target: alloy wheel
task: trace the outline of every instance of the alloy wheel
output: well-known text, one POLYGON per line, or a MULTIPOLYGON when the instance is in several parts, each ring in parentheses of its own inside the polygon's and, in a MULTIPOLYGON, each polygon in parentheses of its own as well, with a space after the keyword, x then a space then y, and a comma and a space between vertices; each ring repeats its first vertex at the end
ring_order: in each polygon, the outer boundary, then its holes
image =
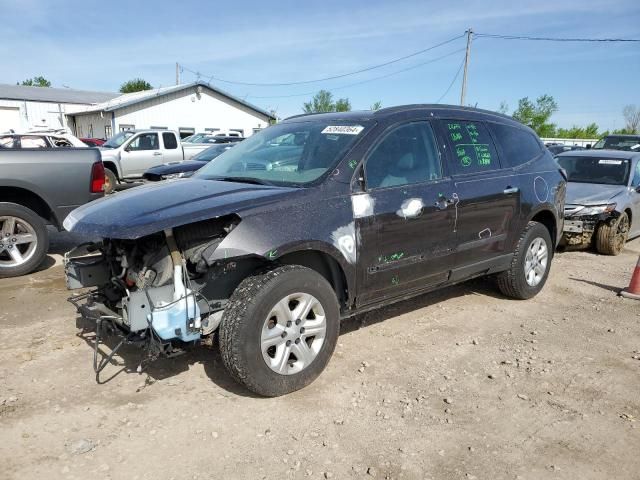
POLYGON ((327 328, 325 312, 320 302, 312 295, 305 293, 294 293, 283 298, 274 305, 264 322, 261 335, 261 349, 264 361, 273 371, 282 375, 290 375, 298 373, 308 367, 318 355, 324 343, 327 328))
POLYGON ((547 269, 549 253, 546 242, 540 237, 536 237, 530 244, 525 257, 524 271, 526 280, 529 285, 533 287, 537 286, 543 279, 547 269))
POLYGON ((32 258, 36 251, 37 245, 37 236, 34 227, 29 223, 23 219, 13 216, 0 216, 0 267, 17 267, 27 262, 32 258))

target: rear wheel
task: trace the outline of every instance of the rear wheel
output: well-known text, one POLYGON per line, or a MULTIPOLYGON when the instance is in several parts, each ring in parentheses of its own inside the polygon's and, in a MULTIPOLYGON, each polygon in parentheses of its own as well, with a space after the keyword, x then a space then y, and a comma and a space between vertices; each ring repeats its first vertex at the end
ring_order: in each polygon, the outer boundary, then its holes
POLYGON ((109 194, 114 191, 117 184, 119 183, 116 175, 113 171, 108 168, 105 168, 105 179, 104 190, 105 194, 109 194))
POLYGON ((596 248, 599 253, 606 255, 617 255, 621 253, 628 238, 630 227, 630 221, 627 213, 623 212, 619 217, 608 224, 602 223, 598 228, 596 234, 596 248))
POLYGON ((548 277, 553 253, 553 249, 550 234, 545 226, 537 222, 529 222, 518 242, 509 270, 500 273, 497 277, 498 287, 504 295, 517 299, 529 299, 536 295, 543 287, 548 277))
POLYGON ((219 331, 219 341, 223 362, 233 377, 253 392, 270 397, 286 394, 302 388, 316 379, 326 366, 334 350, 339 334, 339 308, 335 293, 326 279, 316 272, 305 267, 289 265, 281 267, 246 279, 238 286, 227 305, 219 331))
POLYGON ((33 211, 21 205, 10 203, 0 203, 0 278, 23 275, 31 272, 41 263, 47 252, 49 243, 48 232, 43 220, 33 211))

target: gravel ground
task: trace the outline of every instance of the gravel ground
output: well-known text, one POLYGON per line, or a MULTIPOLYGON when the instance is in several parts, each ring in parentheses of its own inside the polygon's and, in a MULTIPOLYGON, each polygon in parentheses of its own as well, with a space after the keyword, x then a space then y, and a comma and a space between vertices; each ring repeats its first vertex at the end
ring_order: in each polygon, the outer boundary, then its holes
MULTIPOLYGON (((276 399, 257 398, 234 383, 226 373, 216 350, 202 347, 176 359, 158 361, 141 374, 136 373, 140 353, 130 349, 103 373, 106 384, 97 385, 92 372, 92 335, 80 336, 73 308, 68 303, 58 255, 53 255, 38 273, 0 283, 0 478, 15 479, 131 479, 290 478, 519 479, 639 479, 640 472, 640 325, 640 302, 617 297, 618 289, 627 285, 640 251, 640 240, 635 240, 619 257, 604 257, 588 251, 557 254, 549 281, 541 295, 530 301, 512 301, 500 296, 489 280, 479 280, 407 301, 344 322, 337 350, 325 373, 307 389, 276 399)), ((54 235, 53 252, 61 252, 77 239, 54 235)))

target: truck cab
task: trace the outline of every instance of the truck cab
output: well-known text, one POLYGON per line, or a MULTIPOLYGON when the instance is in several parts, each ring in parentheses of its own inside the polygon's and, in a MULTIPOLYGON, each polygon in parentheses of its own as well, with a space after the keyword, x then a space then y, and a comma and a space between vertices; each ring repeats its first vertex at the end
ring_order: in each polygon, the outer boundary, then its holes
POLYGON ((170 130, 127 130, 119 133, 107 141, 101 148, 101 153, 108 179, 108 189, 112 190, 115 183, 140 179, 145 171, 154 166, 169 162, 184 160, 184 152, 180 142, 178 133, 170 130))

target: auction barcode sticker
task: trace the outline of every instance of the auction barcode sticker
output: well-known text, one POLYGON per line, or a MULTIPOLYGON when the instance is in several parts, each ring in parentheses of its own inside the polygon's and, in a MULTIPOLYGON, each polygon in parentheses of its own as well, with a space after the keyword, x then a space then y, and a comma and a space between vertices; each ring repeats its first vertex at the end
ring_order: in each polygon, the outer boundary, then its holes
POLYGON ((358 135, 364 128, 363 126, 355 125, 349 126, 328 126, 323 129, 321 133, 326 134, 333 134, 354 135, 358 135))
POLYGON ((600 159, 598 163, 600 164, 609 165, 621 165, 623 160, 600 159))

